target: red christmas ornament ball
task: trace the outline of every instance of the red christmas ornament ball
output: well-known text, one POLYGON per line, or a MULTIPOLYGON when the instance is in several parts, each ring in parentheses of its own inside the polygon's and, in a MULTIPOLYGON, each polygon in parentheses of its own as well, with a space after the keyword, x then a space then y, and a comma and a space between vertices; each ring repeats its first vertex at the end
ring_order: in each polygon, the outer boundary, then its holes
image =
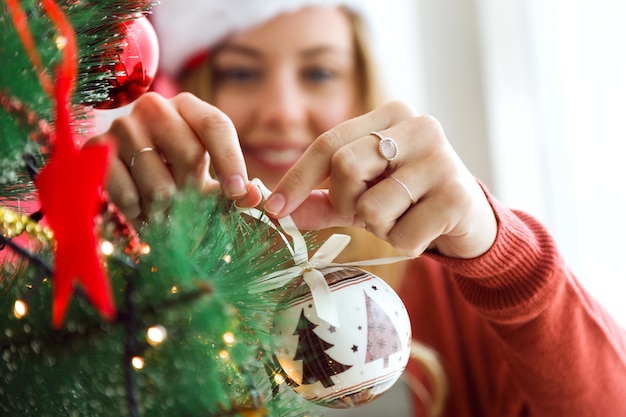
POLYGON ((306 399, 320 405, 332 408, 352 408, 371 402, 382 395, 394 384, 404 371, 410 357, 411 327, 406 307, 393 289, 380 278, 364 270, 350 267, 330 267, 320 269, 329 285, 339 319, 338 326, 332 325, 319 318, 309 287, 301 278, 295 280, 279 307, 274 319, 273 333, 276 343, 274 354, 282 369, 284 378, 294 391, 306 399))
POLYGON ((146 17, 139 17, 130 21, 122 22, 119 32, 123 39, 116 48, 102 57, 103 65, 94 71, 105 72, 112 75, 107 79, 110 85, 108 93, 109 99, 105 101, 92 104, 95 109, 112 109, 124 106, 132 102, 149 89, 157 70, 159 58, 159 51, 158 40, 153 27, 146 17))

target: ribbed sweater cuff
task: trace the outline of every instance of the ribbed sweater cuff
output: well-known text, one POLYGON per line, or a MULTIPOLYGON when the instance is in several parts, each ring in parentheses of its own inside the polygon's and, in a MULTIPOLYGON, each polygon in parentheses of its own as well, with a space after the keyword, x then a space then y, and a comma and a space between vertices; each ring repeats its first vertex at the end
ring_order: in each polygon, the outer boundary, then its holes
POLYGON ((444 257, 439 255, 427 255, 436 259, 454 274, 459 289, 467 301, 490 320, 501 322, 522 322, 532 319, 544 309, 563 287, 565 274, 556 274, 558 268, 563 267, 560 255, 552 237, 537 220, 525 213, 508 209, 492 197, 483 187, 496 216, 498 227, 496 240, 491 248, 482 256, 472 259, 460 259, 444 257))

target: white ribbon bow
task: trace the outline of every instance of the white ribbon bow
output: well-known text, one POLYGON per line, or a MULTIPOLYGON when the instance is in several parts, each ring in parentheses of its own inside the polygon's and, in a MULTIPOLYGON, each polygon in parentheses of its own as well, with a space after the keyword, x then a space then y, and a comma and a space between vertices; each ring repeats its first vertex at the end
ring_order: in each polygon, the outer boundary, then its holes
MULTIPOLYGON (((301 276, 310 289, 318 317, 333 326, 339 327, 339 322, 336 305, 332 297, 331 291, 324 276, 318 269, 335 266, 366 266, 387 264, 410 259, 409 257, 400 256, 374 259, 349 263, 336 263, 332 262, 350 242, 351 237, 343 234, 333 234, 326 240, 309 260, 306 242, 290 215, 277 219, 284 232, 292 238, 293 248, 282 232, 278 231, 294 259, 295 265, 285 270, 277 271, 259 278, 250 288, 251 292, 262 292, 282 287, 290 281, 301 276)), ((237 208, 240 213, 246 214, 269 225, 276 230, 276 227, 265 213, 255 208, 237 208)), ((256 178, 252 180, 253 185, 258 186, 264 198, 267 199, 271 193, 260 180, 256 178)))

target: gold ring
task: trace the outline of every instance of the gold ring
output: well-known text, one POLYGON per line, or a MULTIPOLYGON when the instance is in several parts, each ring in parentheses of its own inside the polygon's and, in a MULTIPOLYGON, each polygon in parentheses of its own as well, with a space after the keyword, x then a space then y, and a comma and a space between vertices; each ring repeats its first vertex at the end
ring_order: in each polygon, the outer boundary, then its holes
POLYGON ((129 164, 129 168, 131 168, 134 166, 135 160, 138 155, 142 153, 151 151, 155 151, 155 149, 151 147, 144 147, 134 152, 131 156, 129 164))

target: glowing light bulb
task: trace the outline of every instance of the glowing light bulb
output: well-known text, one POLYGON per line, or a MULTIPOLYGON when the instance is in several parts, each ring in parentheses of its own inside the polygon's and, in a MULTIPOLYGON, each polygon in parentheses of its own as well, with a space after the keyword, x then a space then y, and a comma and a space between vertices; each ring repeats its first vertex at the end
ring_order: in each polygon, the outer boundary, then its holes
POLYGON ((235 341, 235 337, 233 333, 231 332, 225 332, 222 337, 224 341, 228 346, 232 346, 233 345, 235 341))
POLYGON ((21 300, 17 300, 14 305, 14 316, 19 319, 23 318, 27 313, 28 309, 26 303, 21 300))
POLYGON ((112 255, 114 251, 114 245, 109 241, 103 241, 100 246, 100 250, 103 255, 108 256, 112 255))
POLYGON ((68 41, 66 37, 62 36, 57 36, 55 39, 55 41, 56 45, 59 50, 63 50, 67 45, 68 41))
POLYGON ((229 355, 228 351, 224 350, 223 350, 219 352, 218 355, 222 360, 228 360, 230 355, 229 355))
POLYGON ((148 343, 153 346, 156 346, 164 342, 167 337, 167 331, 164 326, 157 325, 150 327, 147 331, 147 336, 146 338, 148 343))
POLYGON ((274 377, 274 379, 277 384, 281 384, 285 382, 285 379, 283 375, 279 374, 275 374, 274 377))
POLYGON ((136 356, 131 359, 131 363, 134 368, 138 370, 143 369, 143 368, 145 364, 143 357, 136 356))

